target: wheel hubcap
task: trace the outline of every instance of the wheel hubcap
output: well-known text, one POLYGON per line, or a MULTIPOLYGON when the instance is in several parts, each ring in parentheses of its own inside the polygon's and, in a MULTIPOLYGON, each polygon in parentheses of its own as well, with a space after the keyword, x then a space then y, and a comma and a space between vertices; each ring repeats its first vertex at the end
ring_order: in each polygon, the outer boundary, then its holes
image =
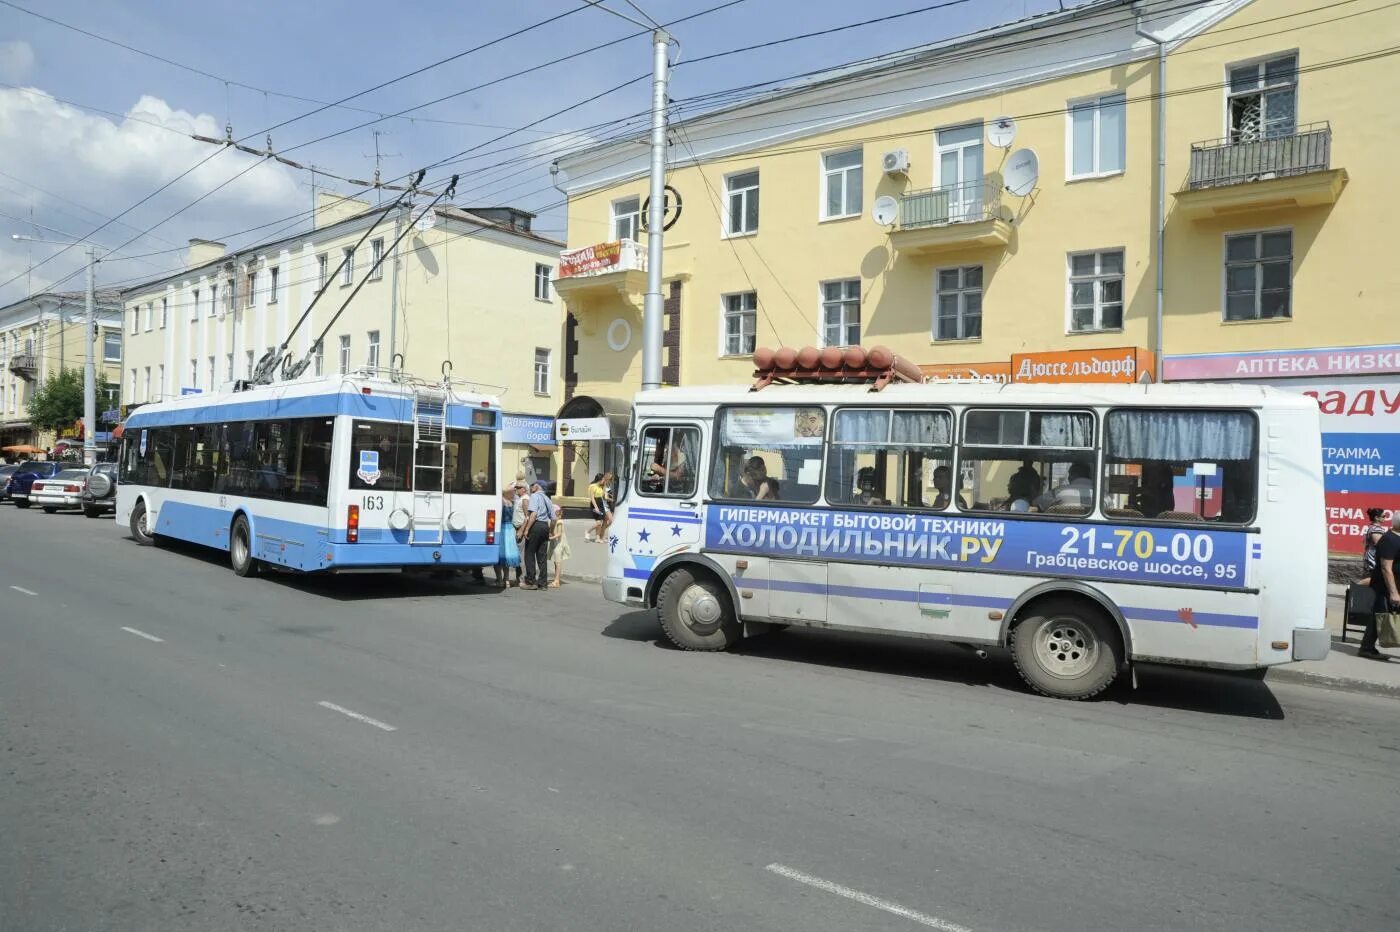
POLYGON ((693 632, 703 635, 712 633, 719 628, 723 615, 723 611, 718 599, 710 592, 698 585, 692 585, 683 591, 678 602, 678 612, 681 622, 693 632))
POLYGON ((1092 668, 1096 660, 1098 649, 1097 639, 1091 630, 1079 620, 1070 618, 1056 618, 1042 626, 1036 639, 1036 656, 1041 666, 1053 675, 1069 678, 1080 676, 1092 668))
POLYGON ((148 512, 142 511, 139 516, 138 521, 138 529, 143 536, 149 536, 148 517, 148 512))
POLYGON ((234 557, 238 565, 243 565, 247 559, 248 553, 248 549, 246 539, 243 534, 239 533, 235 535, 234 544, 234 557))

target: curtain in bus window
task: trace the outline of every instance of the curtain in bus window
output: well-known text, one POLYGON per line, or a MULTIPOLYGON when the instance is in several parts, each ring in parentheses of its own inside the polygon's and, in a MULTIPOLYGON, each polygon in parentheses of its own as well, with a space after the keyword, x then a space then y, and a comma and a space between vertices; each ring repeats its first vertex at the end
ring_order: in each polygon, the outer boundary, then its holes
POLYGON ((1070 448, 1086 448, 1093 446, 1093 420, 1090 415, 1079 413, 1036 413, 1032 415, 1030 444, 1036 446, 1070 448))
POLYGON ((890 439, 893 443, 925 445, 950 445, 952 441, 952 419, 946 411, 894 411, 890 439))
POLYGON ((1253 457, 1254 435, 1252 418, 1245 412, 1185 411, 1143 411, 1112 411, 1106 436, 1106 452, 1110 457, 1157 460, 1247 460, 1253 457))
POLYGON ((833 441, 837 443, 857 443, 884 444, 889 438, 889 424, 890 412, 886 410, 868 410, 847 409, 836 412, 833 431, 833 441))

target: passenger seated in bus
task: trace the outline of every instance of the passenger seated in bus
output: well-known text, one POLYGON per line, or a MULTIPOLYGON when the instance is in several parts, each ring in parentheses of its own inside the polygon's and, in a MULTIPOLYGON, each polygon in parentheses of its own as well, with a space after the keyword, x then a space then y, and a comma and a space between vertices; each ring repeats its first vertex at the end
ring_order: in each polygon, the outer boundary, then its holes
POLYGON ((764 494, 766 490, 765 484, 767 480, 767 469, 765 461, 760 456, 751 456, 744 462, 740 471, 739 480, 742 494, 752 498, 759 499, 772 497, 764 494))
POLYGON ((1070 464, 1068 472, 1068 482, 1054 490, 1055 505, 1071 506, 1087 512, 1092 509, 1094 489, 1091 466, 1083 461, 1077 461, 1070 464))
POLYGON ((1041 481, 1037 472, 1032 468, 1024 466, 1011 476, 1008 482, 1008 499, 1005 505, 1005 510, 1016 513, 1027 513, 1040 510, 1032 504, 1041 490, 1041 481))
POLYGON ((933 508, 939 510, 946 509, 950 503, 951 491, 951 469, 947 466, 939 466, 934 469, 932 479, 936 493, 933 508))
POLYGON ((876 471, 873 466, 862 467, 857 471, 856 486, 851 500, 853 504, 868 505, 877 505, 886 504, 875 493, 877 482, 876 471))

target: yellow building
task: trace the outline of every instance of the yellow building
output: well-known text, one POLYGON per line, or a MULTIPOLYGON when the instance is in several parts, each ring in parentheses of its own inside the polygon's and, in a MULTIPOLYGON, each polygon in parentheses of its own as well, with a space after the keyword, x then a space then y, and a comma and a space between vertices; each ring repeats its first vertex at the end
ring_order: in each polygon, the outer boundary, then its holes
MULTIPOLYGON (((61 434, 76 436, 76 430, 58 432, 36 428, 29 419, 28 404, 35 390, 51 376, 66 368, 81 372, 85 365, 86 299, 82 292, 40 293, 0 309, 0 431, 0 447, 32 447, 47 450, 52 448, 61 434)), ((111 387, 108 397, 98 397, 99 433, 110 428, 102 428, 102 413, 115 407, 123 348, 121 334, 121 308, 117 292, 103 290, 96 293, 95 313, 98 328, 94 345, 94 360, 97 372, 105 375, 111 387)), ((24 457, 11 451, 15 459, 24 457)))
POLYGON ((287 350, 294 359, 310 358, 309 374, 392 368, 426 379, 439 379, 447 363, 453 376, 499 394, 505 413, 503 471, 525 471, 548 479, 556 474, 552 420, 562 395, 555 369, 560 355, 561 313, 550 286, 561 243, 531 232, 532 214, 511 208, 437 208, 431 218, 405 208, 381 218, 383 208, 321 193, 313 230, 232 252, 219 243, 192 240, 184 270, 124 291, 127 336, 122 378, 127 404, 138 404, 187 392, 221 389, 249 376, 258 360, 292 334, 287 350), (412 225, 399 247, 397 270, 391 253, 371 275, 373 264, 392 247, 398 229, 412 225), (331 284, 314 308, 311 300, 328 280, 331 284), (319 352, 314 342, 324 332, 319 352))
MULTIPOLYGON (((1400 288, 1400 264, 1386 260, 1383 226, 1400 191, 1385 163, 1400 138, 1400 120, 1386 98, 1400 76, 1389 38, 1400 33, 1400 8, 1373 2, 1323 7, 1300 0, 1210 0, 1200 3, 1098 1, 836 69, 672 125, 668 180, 683 205, 665 240, 666 318, 663 380, 670 384, 746 381, 755 345, 885 344, 934 373, 1040 380, 1283 378, 1304 391, 1384 391, 1396 403, 1361 424, 1329 419, 1327 431, 1367 437, 1373 455, 1400 461, 1400 358, 1392 297, 1400 288)), ((645 246, 637 215, 647 191, 647 151, 633 141, 601 145, 559 160, 558 184, 569 196, 569 244, 556 285, 569 310, 568 414, 616 417, 640 383, 645 246)), ((1328 460, 1334 548, 1346 549, 1355 492, 1400 508, 1400 477, 1362 487, 1341 480, 1350 465, 1328 460)), ((671 96, 684 98, 684 70, 679 70, 671 96)))

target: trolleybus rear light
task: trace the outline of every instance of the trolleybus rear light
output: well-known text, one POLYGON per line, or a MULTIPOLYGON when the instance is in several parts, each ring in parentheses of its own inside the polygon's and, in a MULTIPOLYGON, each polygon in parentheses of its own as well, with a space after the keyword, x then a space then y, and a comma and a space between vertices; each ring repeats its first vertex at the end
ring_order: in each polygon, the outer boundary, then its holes
POLYGON ((496 539, 497 513, 494 509, 488 511, 486 517, 486 545, 495 545, 496 539))
POLYGON ((358 505, 349 505, 347 511, 347 542, 354 543, 358 542, 359 535, 360 509, 358 505))

